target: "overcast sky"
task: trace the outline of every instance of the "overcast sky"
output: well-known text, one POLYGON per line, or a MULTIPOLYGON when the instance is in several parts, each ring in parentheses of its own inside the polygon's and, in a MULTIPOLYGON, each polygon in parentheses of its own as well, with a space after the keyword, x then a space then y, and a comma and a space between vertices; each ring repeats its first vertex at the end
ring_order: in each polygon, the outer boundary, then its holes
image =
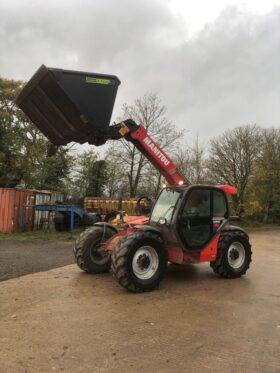
POLYGON ((235 126, 255 123, 263 127, 280 126, 280 1, 266 0, 259 1, 215 0, 210 1, 164 0, 43 0, 0 0, 0 75, 5 78, 28 79, 43 62, 47 66, 112 74, 117 75, 121 81, 112 120, 116 119, 124 102, 130 103, 147 92, 157 92, 168 111, 166 116, 180 128, 185 128, 191 140, 198 133, 201 139, 207 139, 235 126))

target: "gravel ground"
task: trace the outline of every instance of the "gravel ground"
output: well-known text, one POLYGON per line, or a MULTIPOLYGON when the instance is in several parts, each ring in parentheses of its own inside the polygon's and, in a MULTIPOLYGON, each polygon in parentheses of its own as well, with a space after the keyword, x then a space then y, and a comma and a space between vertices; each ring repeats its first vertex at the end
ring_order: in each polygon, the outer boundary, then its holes
POLYGON ((75 241, 70 241, 42 239, 21 240, 0 240, 0 281, 2 281, 21 276, 32 273, 44 271, 74 263, 72 249, 75 241))
MULTIPOLYGON (((70 265, 48 271, 35 273, 1 282, 0 287, 0 373, 43 373, 56 372, 79 373, 143 373, 221 372, 280 373, 280 275, 280 232, 255 232, 251 237, 253 248, 253 260, 247 275, 240 279, 230 280, 218 278, 207 264, 192 266, 170 266, 167 273, 158 290, 145 294, 130 294, 120 287, 109 272, 100 276, 83 273, 76 265, 70 265)), ((30 242, 1 242, 2 257, 6 258, 10 247, 12 269, 4 269, 10 273, 18 266, 23 273, 55 267, 72 260, 71 251, 73 242, 37 241, 30 242), (24 257, 24 271, 20 263, 24 257)))
MULTIPOLYGON (((167 273, 158 290, 144 294, 130 294, 118 285, 111 274, 91 275, 84 273, 75 265, 70 265, 48 271, 29 274, 0 283, 0 372, 15 373, 61 372, 74 373, 126 373, 159 372, 163 373, 204 372, 280 373, 280 278, 279 274, 280 256, 280 232, 262 232, 252 234, 253 260, 247 275, 237 280, 219 279, 207 264, 192 266, 170 266, 167 273)), ((2 258, 10 247, 12 259, 17 252, 17 258, 10 261, 14 265, 25 259, 24 273, 61 265, 71 259, 72 242, 36 241, 30 242, 1 242, 2 258)), ((7 263, 6 270, 10 274, 15 268, 7 270, 7 263)))

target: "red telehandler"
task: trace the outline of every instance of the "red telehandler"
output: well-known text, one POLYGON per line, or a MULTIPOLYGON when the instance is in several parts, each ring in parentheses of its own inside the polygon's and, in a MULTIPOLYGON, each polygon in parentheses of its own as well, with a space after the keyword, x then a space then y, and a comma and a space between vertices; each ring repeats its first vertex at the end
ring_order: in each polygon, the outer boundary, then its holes
POLYGON ((120 229, 105 222, 99 222, 87 229, 80 235, 75 244, 74 253, 78 266, 83 270, 90 273, 103 273, 111 269, 119 284, 130 291, 136 292, 151 291, 159 285, 166 272, 168 262, 178 264, 209 262, 215 273, 224 278, 237 278, 245 274, 250 265, 252 253, 248 235, 240 228, 229 224, 230 215, 227 195, 237 194, 236 188, 228 185, 191 185, 168 156, 153 140, 142 125, 138 125, 131 119, 109 126, 118 86, 120 82, 116 76, 80 72, 49 68, 42 65, 26 85, 16 99, 16 103, 48 138, 56 145, 64 145, 72 141, 97 145, 103 144, 108 140, 117 140, 123 138, 133 143, 148 159, 167 180, 168 186, 162 189, 153 207, 150 217, 138 217, 127 222, 126 228, 120 229))

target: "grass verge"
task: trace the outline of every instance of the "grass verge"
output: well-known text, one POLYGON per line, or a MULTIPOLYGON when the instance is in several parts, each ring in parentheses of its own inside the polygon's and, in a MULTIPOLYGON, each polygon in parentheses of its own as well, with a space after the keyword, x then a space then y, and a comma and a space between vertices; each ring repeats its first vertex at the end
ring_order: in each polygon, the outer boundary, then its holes
MULTIPOLYGON (((38 230, 29 232, 25 232, 19 233, 20 232, 6 233, 0 233, 0 240, 20 240, 41 239, 51 239, 70 240, 71 238, 70 231, 60 232, 51 229, 49 230, 38 230)), ((75 228, 73 238, 76 239, 80 233, 85 229, 83 228, 75 228)))

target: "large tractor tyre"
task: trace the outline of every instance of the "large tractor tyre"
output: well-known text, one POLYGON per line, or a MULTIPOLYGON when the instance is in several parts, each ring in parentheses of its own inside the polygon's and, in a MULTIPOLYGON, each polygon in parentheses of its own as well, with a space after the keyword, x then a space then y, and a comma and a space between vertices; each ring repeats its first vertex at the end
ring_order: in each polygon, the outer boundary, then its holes
POLYGON ((112 263, 111 265, 112 271, 119 284, 126 289, 132 292, 145 292, 150 291, 156 288, 164 277, 167 267, 167 252, 163 244, 163 241, 159 235, 149 232, 132 233, 120 239, 112 254, 112 263))
POLYGON ((82 225, 91 226, 98 222, 102 221, 102 220, 101 216, 97 213, 87 213, 85 216, 83 223, 84 224, 82 225))
POLYGON ((227 278, 238 278, 245 274, 249 268, 252 254, 251 247, 247 234, 241 231, 232 231, 230 232, 222 232, 218 243, 218 247, 217 256, 215 261, 210 263, 210 265, 214 271, 216 273, 222 277, 227 278))
POLYGON ((116 232, 115 230, 109 227, 103 226, 95 226, 88 228, 83 232, 82 232, 75 243, 74 250, 74 256, 76 260, 77 264, 83 271, 96 274, 103 273, 109 271, 111 264, 111 253, 103 251, 102 245, 106 240, 113 236, 116 232))

